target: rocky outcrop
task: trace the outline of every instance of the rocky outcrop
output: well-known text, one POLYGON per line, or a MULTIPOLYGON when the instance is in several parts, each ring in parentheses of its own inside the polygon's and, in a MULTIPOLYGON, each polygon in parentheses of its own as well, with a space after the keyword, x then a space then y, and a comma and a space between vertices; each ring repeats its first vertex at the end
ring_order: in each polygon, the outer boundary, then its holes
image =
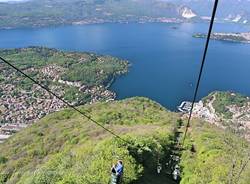
POLYGON ((185 6, 181 8, 180 8, 179 12, 182 17, 186 19, 191 19, 198 16, 197 15, 197 14, 192 11, 193 10, 185 6))

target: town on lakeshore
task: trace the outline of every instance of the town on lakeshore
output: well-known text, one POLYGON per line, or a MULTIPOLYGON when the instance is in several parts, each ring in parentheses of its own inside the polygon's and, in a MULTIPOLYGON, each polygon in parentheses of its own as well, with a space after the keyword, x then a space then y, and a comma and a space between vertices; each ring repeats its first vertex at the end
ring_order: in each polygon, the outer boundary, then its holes
POLYGON ((250 69, 250 0, 0 0, 0 171, 0 184, 223 184, 250 184, 250 90, 249 85, 250 69), (191 103, 193 95, 198 97, 191 103))
MULTIPOLYGON (((214 92, 209 95, 198 102, 194 104, 192 116, 196 118, 202 119, 221 128, 225 129, 227 128, 231 128, 240 133, 245 138, 250 141, 250 98, 236 93, 230 92, 214 92)), ((176 108, 185 116, 189 115, 191 109, 192 103, 187 101, 184 101, 176 108)))
MULTIPOLYGON (((19 67, 23 68, 24 72, 31 75, 39 81, 42 85, 47 87, 52 91, 72 105, 91 104, 100 101, 111 101, 115 99, 116 94, 108 89, 116 76, 126 73, 128 69, 128 62, 124 61, 108 56, 99 56, 88 53, 71 53, 63 52, 53 49, 38 47, 32 47, 28 48, 7 50, 0 50, 0 53, 16 63, 19 67), (30 61, 25 63, 18 63, 18 57, 22 57, 30 61), (86 74, 80 74, 85 71, 89 72, 86 74), (68 59, 67 62, 63 60, 68 59), (106 66, 111 66, 110 68, 106 66)), ((0 67, 1 72, 0 77, 0 96, 0 142, 10 137, 12 134, 17 132, 40 119, 48 114, 58 111, 66 107, 62 101, 53 96, 37 85, 15 72, 1 62, 0 67)))
MULTIPOLYGON (((250 32, 246 32, 244 33, 214 33, 211 35, 211 39, 225 41, 235 42, 246 43, 250 43, 250 32)), ((192 37, 199 38, 205 38, 208 36, 205 34, 197 33, 199 34, 196 34, 192 37)))

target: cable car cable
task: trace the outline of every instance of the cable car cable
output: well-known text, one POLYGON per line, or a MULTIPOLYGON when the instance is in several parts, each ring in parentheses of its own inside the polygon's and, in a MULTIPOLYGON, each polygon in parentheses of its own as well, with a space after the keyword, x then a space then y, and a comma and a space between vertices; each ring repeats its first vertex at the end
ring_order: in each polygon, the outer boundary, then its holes
POLYGON ((207 52, 211 35, 214 22, 217 9, 219 0, 215 0, 213 10, 211 19, 209 27, 208 34, 206 41, 205 47, 202 59, 201 67, 200 67, 198 79, 196 85, 195 92, 193 98, 191 107, 188 119, 188 122, 186 126, 184 136, 182 145, 184 146, 187 133, 188 130, 190 126, 190 122, 192 117, 193 110, 195 101, 196 101, 199 88, 202 75, 205 62, 207 54, 207 52))
POLYGON ((39 86, 50 94, 55 97, 61 101, 67 106, 71 108, 79 113, 83 116, 85 117, 92 122, 103 129, 108 132, 116 138, 117 138, 128 144, 133 146, 132 144, 115 133, 97 121, 92 118, 88 115, 78 109, 74 106, 67 102, 67 101, 60 97, 49 89, 41 84, 37 81, 12 64, 0 56, 0 60, 1 60, 15 70, 20 73, 27 78, 31 80, 31 81, 39 86))

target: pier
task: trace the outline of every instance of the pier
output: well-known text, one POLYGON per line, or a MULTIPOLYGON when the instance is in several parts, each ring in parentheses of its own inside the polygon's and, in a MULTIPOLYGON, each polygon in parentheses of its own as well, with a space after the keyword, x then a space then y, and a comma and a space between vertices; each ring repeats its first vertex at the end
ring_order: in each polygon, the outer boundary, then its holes
POLYGON ((191 109, 192 103, 187 101, 183 101, 180 106, 177 107, 177 108, 180 112, 189 113, 191 109))

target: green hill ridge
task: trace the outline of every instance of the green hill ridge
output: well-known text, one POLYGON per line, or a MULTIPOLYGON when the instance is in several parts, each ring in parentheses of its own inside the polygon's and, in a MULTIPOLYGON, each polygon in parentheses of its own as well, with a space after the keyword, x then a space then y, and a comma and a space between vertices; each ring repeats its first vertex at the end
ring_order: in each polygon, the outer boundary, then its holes
MULTIPOLYGON (((157 103, 145 98, 137 97, 120 101, 104 102, 79 107, 80 110, 91 115, 91 117, 118 134, 132 144, 130 145, 116 139, 99 127, 93 124, 76 112, 70 109, 66 109, 49 115, 42 119, 38 122, 16 134, 5 142, 0 145, 0 183, 15 184, 46 184, 50 183, 61 184, 101 184, 108 183, 110 176, 110 168, 112 163, 121 158, 125 163, 124 183, 131 184, 135 183, 140 184, 147 182, 155 184, 165 182, 164 177, 156 175, 156 167, 158 160, 163 164, 169 156, 171 152, 171 148, 175 142, 175 135, 178 129, 182 131, 183 127, 179 127, 182 121, 179 114, 168 111, 157 103)), ((246 164, 246 169, 239 175, 243 163, 246 163, 249 146, 248 142, 232 134, 200 120, 197 119, 192 122, 192 126, 189 131, 186 143, 181 155, 182 183, 228 183, 228 182, 246 184, 250 182, 250 166, 246 164)))

